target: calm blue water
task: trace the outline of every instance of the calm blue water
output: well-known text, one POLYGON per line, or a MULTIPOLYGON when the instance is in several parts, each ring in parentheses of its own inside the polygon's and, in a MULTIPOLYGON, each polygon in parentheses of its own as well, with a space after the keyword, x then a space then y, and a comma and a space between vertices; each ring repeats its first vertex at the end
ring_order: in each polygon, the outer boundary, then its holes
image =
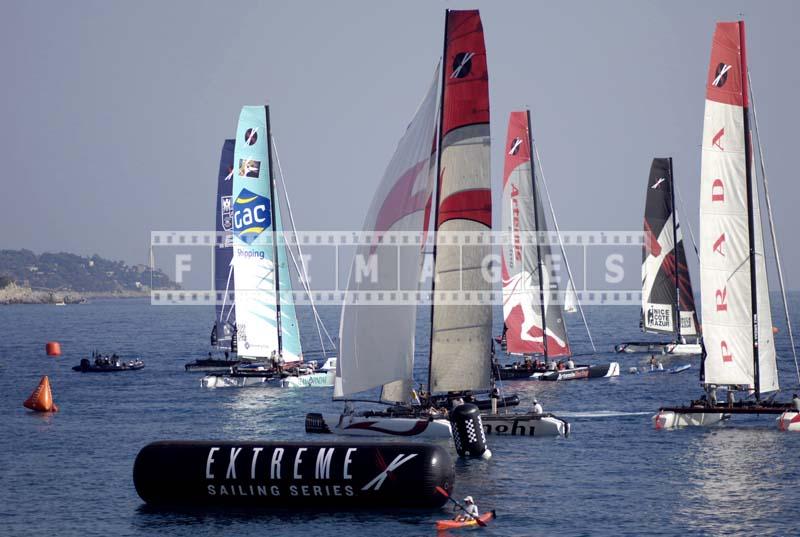
MULTIPOLYGON (((132 465, 139 448, 156 439, 304 439, 304 415, 330 406, 330 389, 283 390, 268 388, 201 390, 198 374, 184 373, 183 364, 205 353, 212 312, 205 307, 153 307, 143 300, 101 301, 79 306, 9 306, 0 308, 0 325, 6 328, 0 344, 0 535, 220 535, 361 535, 379 531, 384 535, 434 535, 433 522, 451 512, 330 514, 247 512, 232 513, 156 512, 144 507, 132 484, 132 465), (92 350, 142 355, 148 366, 142 371, 112 375, 78 374, 69 369, 92 350), (20 406, 44 374, 49 375, 61 413, 45 416, 34 414, 20 406), (45 341, 61 341, 63 357, 55 359, 44 356, 45 341)), ((647 361, 646 357, 621 357, 623 375, 616 379, 559 383, 506 382, 528 402, 535 393, 546 409, 570 418, 574 433, 568 440, 490 439, 494 457, 488 462, 457 463, 456 495, 473 494, 482 510, 495 508, 499 516, 484 535, 797 535, 800 435, 778 432, 771 417, 740 419, 722 428, 655 432, 649 418, 661 403, 682 403, 698 395, 696 358, 693 369, 677 375, 627 375, 628 366, 647 361)), ((624 339, 638 339, 638 308, 607 307, 587 310, 598 347, 608 349, 624 339)), ((783 386, 789 391, 797 384, 784 329, 778 337, 783 386)), ((589 346, 574 315, 569 317, 575 352, 586 352, 589 346)), ((321 313, 334 333, 338 310, 324 307, 321 313)), ((310 323, 304 325, 306 347, 318 348, 310 323)))

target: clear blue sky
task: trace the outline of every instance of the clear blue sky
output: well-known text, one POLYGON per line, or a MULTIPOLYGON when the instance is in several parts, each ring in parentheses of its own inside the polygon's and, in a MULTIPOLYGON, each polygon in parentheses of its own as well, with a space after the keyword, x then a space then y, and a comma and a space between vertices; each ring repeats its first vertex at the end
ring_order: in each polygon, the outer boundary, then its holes
POLYGON ((499 186, 502 169, 502 147, 509 111, 527 105, 533 109, 533 127, 563 229, 641 230, 645 183, 652 156, 674 156, 677 181, 688 203, 688 215, 696 229, 704 87, 714 22, 744 15, 748 25, 748 52, 789 287, 800 287, 800 244, 794 238, 800 189, 792 163, 796 149, 798 66, 800 6, 791 1, 646 1, 476 2, 418 0, 398 2, 135 1, 5 1, 0 24, 2 91, 0 114, 3 209, 0 213, 0 247, 97 254, 130 262, 146 262, 150 230, 209 229, 213 224, 215 174, 222 140, 233 135, 240 106, 268 102, 297 220, 301 229, 358 229, 379 178, 425 90, 441 51, 444 8, 481 8, 488 50, 492 112, 493 170, 499 186))

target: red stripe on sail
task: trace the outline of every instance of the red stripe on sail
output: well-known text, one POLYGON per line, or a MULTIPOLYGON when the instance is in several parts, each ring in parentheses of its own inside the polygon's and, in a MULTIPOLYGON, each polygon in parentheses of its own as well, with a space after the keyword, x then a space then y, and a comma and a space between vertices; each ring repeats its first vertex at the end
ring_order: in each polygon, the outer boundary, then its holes
POLYGON ((744 45, 744 22, 724 22, 717 23, 713 38, 711 56, 707 80, 707 89, 706 98, 712 101, 739 106, 747 106, 746 67, 744 45))
POLYGON ((662 248, 657 238, 653 233, 646 219, 644 221, 645 246, 647 253, 657 258, 660 254, 662 248))
POLYGON ((460 219, 473 221, 481 223, 491 229, 491 220, 492 216, 491 211, 492 206, 491 193, 491 189, 472 189, 457 192, 442 200, 439 209, 438 227, 450 220, 460 219))
POLYGON ((478 10, 460 11, 447 11, 444 74, 444 105, 442 130, 443 136, 453 130, 463 126, 472 124, 489 123, 489 107, 488 74, 482 24, 478 10))

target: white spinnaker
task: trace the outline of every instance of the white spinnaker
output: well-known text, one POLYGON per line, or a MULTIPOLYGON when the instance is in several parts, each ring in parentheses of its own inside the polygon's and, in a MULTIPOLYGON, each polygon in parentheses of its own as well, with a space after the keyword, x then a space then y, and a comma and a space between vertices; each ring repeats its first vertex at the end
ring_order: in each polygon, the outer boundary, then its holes
MULTIPOLYGON (((409 386, 413 371, 414 337, 416 325, 416 305, 360 304, 346 300, 341 313, 339 353, 333 397, 346 397, 396 381, 406 381, 409 386)), ((432 192, 432 179, 429 173, 431 150, 435 134, 439 72, 438 66, 432 84, 400 142, 377 189, 364 224, 366 231, 417 231, 422 235, 425 205, 432 192)), ((397 289, 398 270, 401 277, 401 289, 416 290, 419 269, 423 252, 419 245, 398 249, 395 244, 358 246, 348 281, 348 293, 397 289), (370 266, 371 255, 376 260, 374 278, 364 275, 363 269, 370 266)), ((385 390, 384 398, 401 397, 385 390)))

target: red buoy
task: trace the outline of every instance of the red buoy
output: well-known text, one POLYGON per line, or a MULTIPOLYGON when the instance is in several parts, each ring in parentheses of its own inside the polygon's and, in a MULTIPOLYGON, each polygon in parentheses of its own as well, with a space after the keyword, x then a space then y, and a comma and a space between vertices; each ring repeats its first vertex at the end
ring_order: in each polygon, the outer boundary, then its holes
POLYGON ((46 354, 49 356, 61 356, 61 350, 59 342, 50 341, 52 342, 47 342, 46 347, 46 354))
POLYGON ((24 401, 23 406, 32 410, 40 412, 56 412, 59 410, 56 404, 54 403, 48 376, 43 376, 39 384, 27 400, 24 401))

